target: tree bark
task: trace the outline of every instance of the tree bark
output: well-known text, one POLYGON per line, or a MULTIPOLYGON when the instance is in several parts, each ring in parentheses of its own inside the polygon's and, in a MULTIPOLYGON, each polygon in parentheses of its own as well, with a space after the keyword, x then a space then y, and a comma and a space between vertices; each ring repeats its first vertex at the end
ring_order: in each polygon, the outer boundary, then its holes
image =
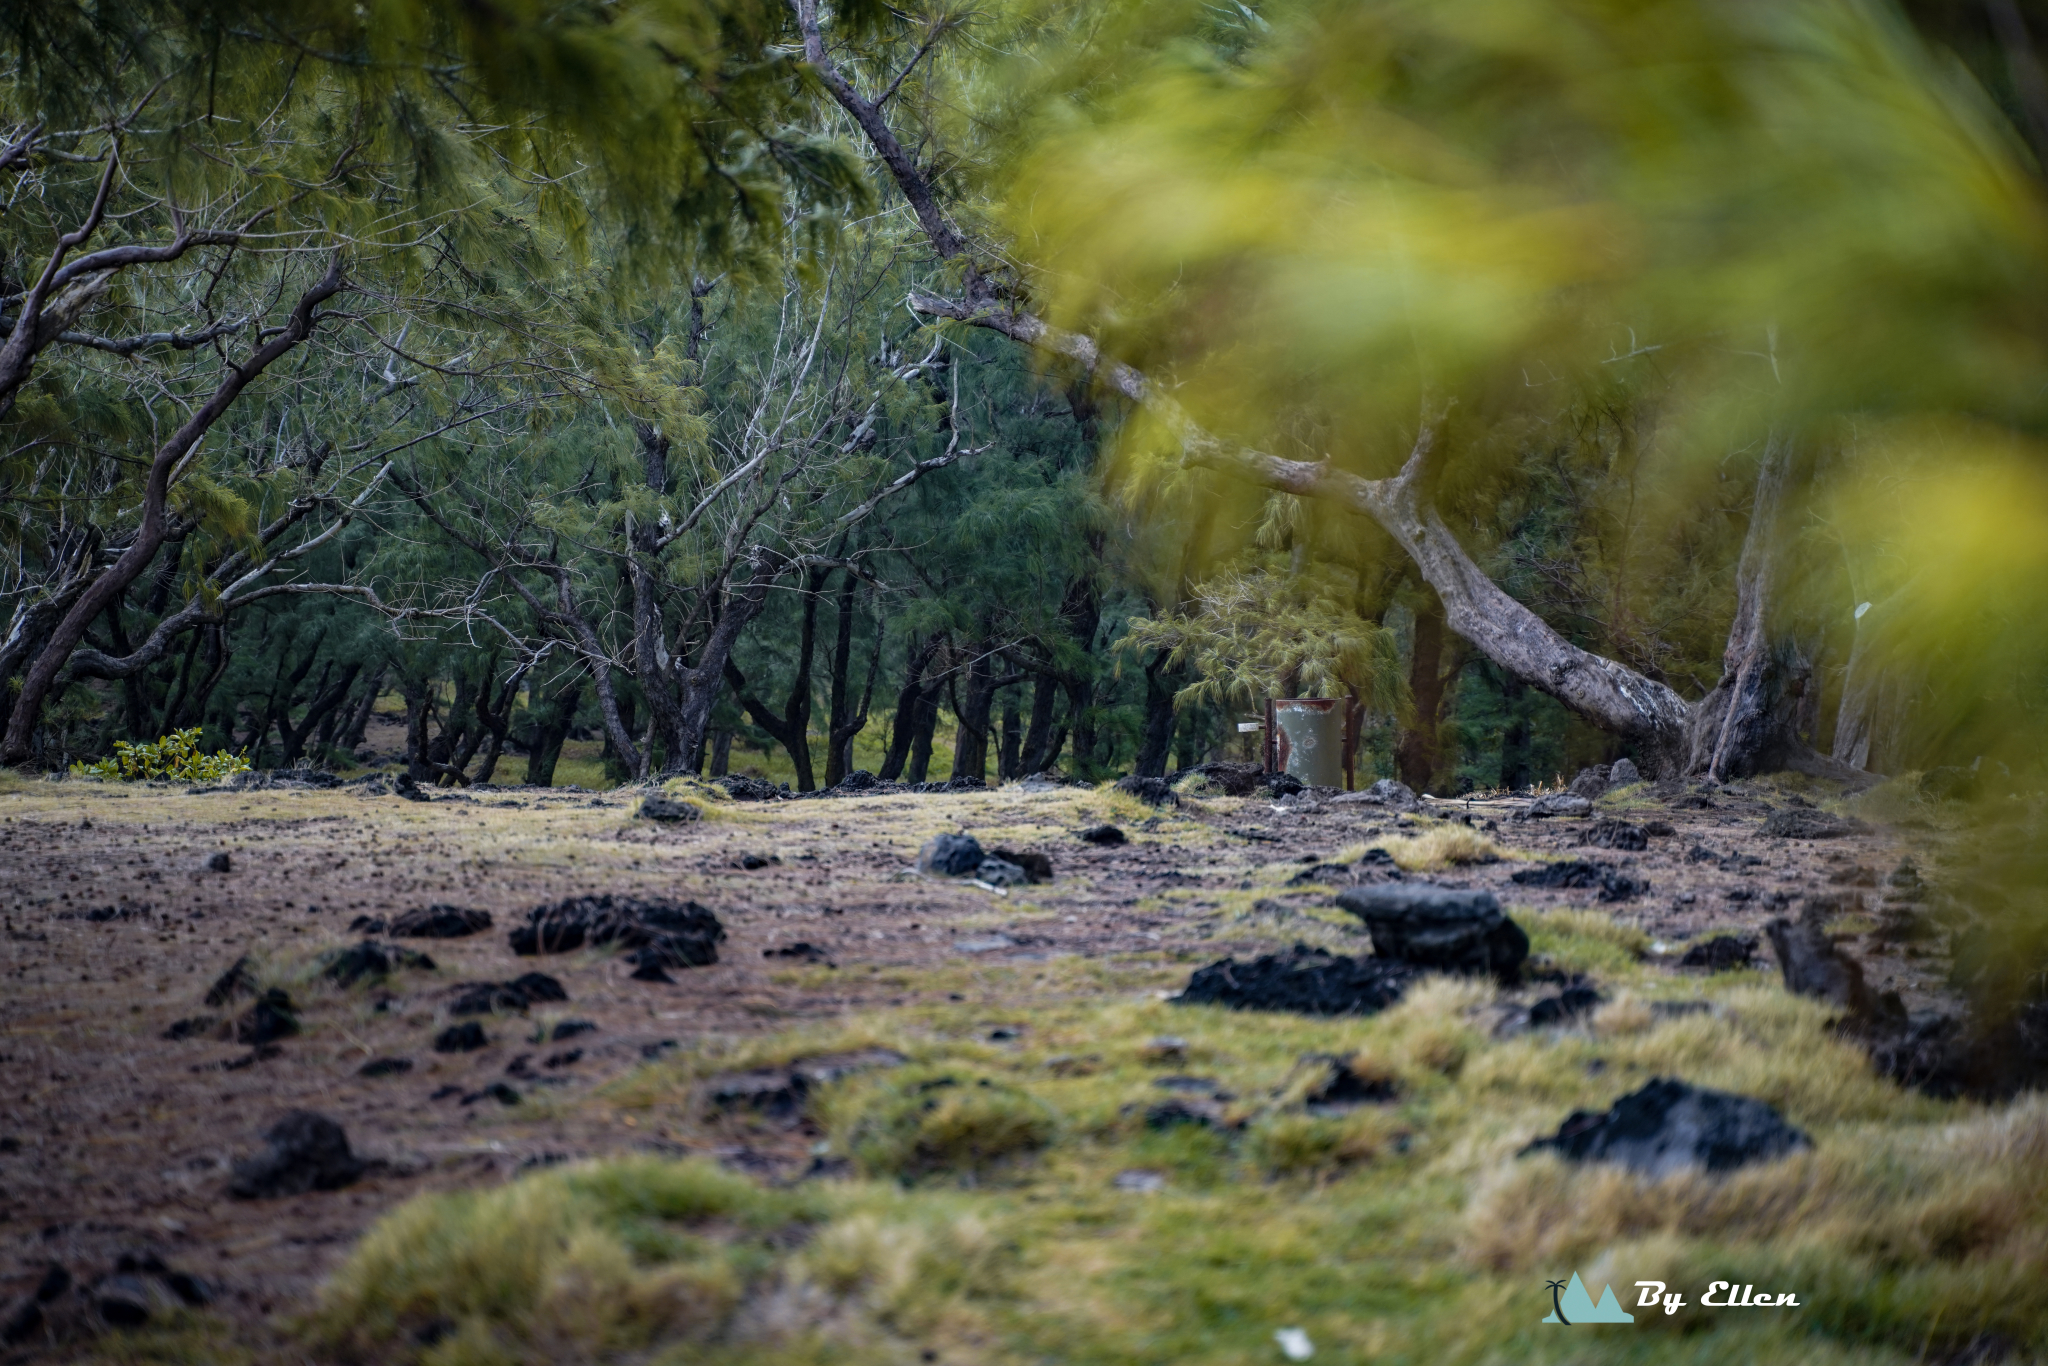
POLYGON ((550 787, 562 747, 573 724, 575 713, 579 705, 583 678, 573 674, 542 707, 535 709, 541 713, 536 719, 534 741, 528 752, 526 782, 530 785, 550 787))
POLYGON ((1013 696, 1006 696, 1002 707, 998 756, 998 780, 1004 783, 1023 776, 1020 770, 1022 746, 1022 721, 1013 696))
POLYGON ((827 570, 812 570, 807 577, 795 675, 779 716, 751 693, 744 675, 728 656, 724 671, 736 698, 757 726, 764 730, 793 757, 800 792, 816 790, 809 744, 809 722, 812 709, 812 680, 819 595, 827 570))
POLYGON ((290 725, 288 712, 278 722, 284 741, 279 760, 281 766, 291 765, 304 753, 306 742, 323 720, 333 713, 349 692, 361 669, 360 661, 349 664, 335 683, 317 692, 297 727, 290 725))
MULTIPOLYGON (((895 781, 904 774, 917 728, 918 717, 926 691, 925 671, 942 648, 944 636, 934 636, 920 643, 913 642, 908 654, 905 680, 898 694, 893 720, 890 744, 877 778, 884 781, 895 781)), ((921 776, 913 781, 923 781, 921 776)))
POLYGON ((1046 771, 1057 760, 1057 747, 1053 742, 1053 722, 1058 699, 1059 683, 1052 675, 1041 672, 1035 681, 1030 715, 1023 741, 1019 764, 1020 776, 1029 776, 1046 771))
POLYGON ((1163 778, 1171 751, 1175 714, 1173 704, 1175 691, 1172 672, 1168 667, 1169 651, 1159 649, 1145 668, 1146 706, 1142 736, 1134 769, 1135 776, 1163 778))
POLYGON ((854 740, 867 724, 880 655, 882 631, 877 627, 864 685, 857 705, 852 701, 850 673, 857 577, 848 569, 838 595, 835 640, 830 684, 827 757, 824 785, 829 789, 837 786, 853 768, 852 751, 854 740))
POLYGON ((1414 723, 1400 731, 1396 744, 1396 765, 1400 781, 1418 793, 1437 791, 1441 751, 1439 736, 1447 681, 1442 670, 1445 622, 1444 609, 1427 587, 1415 607, 1409 678, 1414 723))

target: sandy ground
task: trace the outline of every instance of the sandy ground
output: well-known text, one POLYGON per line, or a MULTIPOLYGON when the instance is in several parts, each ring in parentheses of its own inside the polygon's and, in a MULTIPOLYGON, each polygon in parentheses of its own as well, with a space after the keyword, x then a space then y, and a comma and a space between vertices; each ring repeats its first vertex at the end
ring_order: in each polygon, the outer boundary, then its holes
MULTIPOLYGON (((320 1277, 374 1218, 417 1192, 504 1181, 528 1164, 642 1148, 681 1151, 655 1116, 610 1103, 618 1078, 663 1053, 942 996, 987 1001, 991 1019, 1027 1017, 1035 993, 1077 989, 1062 962, 1109 966, 1163 991, 1205 962, 1280 948, 1308 931, 1347 948, 1327 891, 1289 889, 1293 866, 1403 826, 1375 808, 1283 808, 1265 800, 1205 798, 1180 814, 1146 819, 1090 790, 854 798, 720 807, 717 819, 666 827, 634 819, 634 796, 513 789, 415 802, 351 791, 213 791, 29 782, 0 793, 0 876, 7 891, 0 951, 0 1306, 15 1302, 53 1260, 87 1281, 125 1252, 149 1250, 221 1287, 220 1310, 249 1325, 303 1307, 320 1277), (538 902, 600 891, 697 899, 717 912, 730 933, 717 966, 677 972, 675 985, 642 983, 609 951, 515 958, 505 932, 538 902), (347 1190, 256 1203, 226 1197, 227 1169, 281 1113, 300 1107, 332 1116, 378 1169, 347 1190), (358 941, 350 922, 433 903, 482 908, 496 917, 493 930, 461 940, 407 941, 439 965, 344 990, 319 979, 319 956, 358 941), (244 953, 296 999, 305 1029, 262 1060, 208 1028, 182 1041, 164 1037, 174 1021, 239 1012, 201 1004, 210 983, 244 953), (925 838, 959 829, 1052 857, 1056 881, 1003 896, 907 871, 925 838), (483 1021, 491 1043, 475 1053, 438 1054, 430 1047, 459 984, 507 979, 537 968, 561 980, 570 1000, 483 1021), (1126 826, 1131 844, 1096 849, 1074 832, 1106 816, 1126 826), (372 1079, 358 1070, 377 1056, 411 1059, 409 1073, 372 1079), (564 1044, 533 1039, 567 1018, 598 1026, 564 1044), (823 951, 831 965, 770 954, 802 942, 823 951), (466 1098, 501 1080, 521 1103, 466 1098)), ((1796 897, 1846 895, 1845 912, 1910 849, 1895 831, 1806 843, 1762 838, 1761 820, 1782 798, 1721 791, 1710 810, 1647 804, 1628 814, 1676 827, 1640 855, 1573 848, 1584 822, 1513 821, 1514 801, 1433 804, 1518 849, 1602 858, 1650 880, 1649 893, 1607 910, 1676 949, 1709 929, 1755 927, 1796 897)), ((1493 888, 1511 910, 1588 904, 1588 892, 1535 892, 1509 883, 1514 862, 1460 868, 1436 881, 1493 888)), ((1858 947, 1871 980, 1924 1000, 1928 964, 1858 947)), ((803 1153, 723 1153, 774 1178, 798 1174, 803 1153)))

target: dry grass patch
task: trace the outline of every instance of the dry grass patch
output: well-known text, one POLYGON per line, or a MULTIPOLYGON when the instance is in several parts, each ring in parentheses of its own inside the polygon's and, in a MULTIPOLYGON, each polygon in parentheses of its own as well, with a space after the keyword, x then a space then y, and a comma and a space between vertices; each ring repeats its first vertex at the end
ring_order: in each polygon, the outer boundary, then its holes
POLYGON ((1373 848, 1381 848, 1404 870, 1413 872, 1440 871, 1449 867, 1496 862, 1520 856, 1483 832, 1459 823, 1447 823, 1433 826, 1416 835, 1383 837, 1348 847, 1337 857, 1344 862, 1352 862, 1373 848))

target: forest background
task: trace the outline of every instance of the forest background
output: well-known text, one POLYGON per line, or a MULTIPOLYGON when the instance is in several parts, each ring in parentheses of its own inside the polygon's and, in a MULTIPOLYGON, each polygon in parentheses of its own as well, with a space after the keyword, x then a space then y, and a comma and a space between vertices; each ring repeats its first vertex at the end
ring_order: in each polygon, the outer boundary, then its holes
POLYGON ((662 0, 603 6, 25 0, 7 21, 0 99, 0 658, 8 760, 57 767, 187 727, 262 766, 355 764, 378 706, 403 710, 405 763, 421 782, 556 782, 560 756, 594 751, 605 781, 751 767, 808 791, 864 767, 906 781, 1148 773, 1249 753, 1235 726, 1267 695, 1355 695, 1368 715, 1363 772, 1439 792, 1523 787, 1629 754, 1656 771, 2038 769, 2046 497, 2038 452, 2048 80, 2017 2, 1603 7, 1517 0, 1433 6, 998 3, 971 7, 662 0))

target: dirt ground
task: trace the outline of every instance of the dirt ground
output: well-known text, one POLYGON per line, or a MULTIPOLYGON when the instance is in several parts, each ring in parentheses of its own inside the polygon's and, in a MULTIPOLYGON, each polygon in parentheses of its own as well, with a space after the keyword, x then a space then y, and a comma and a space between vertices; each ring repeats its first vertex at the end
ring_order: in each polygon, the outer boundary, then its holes
MULTIPOLYGON (((1370 948, 1322 889, 1288 886, 1302 864, 1413 826, 1378 808, 1206 797, 1155 816, 1106 791, 1067 789, 720 804, 708 819, 673 827, 635 819, 636 794, 494 789, 415 802, 354 789, 215 791, 24 781, 0 792, 0 874, 6 888, 0 983, 0 1308, 20 1300, 54 1260, 88 1282, 126 1253, 149 1251, 219 1287, 216 1308, 255 1332, 304 1306, 317 1282, 372 1220, 417 1192, 498 1183, 531 1165, 644 1148, 681 1152, 705 1141, 614 1102, 621 1080, 649 1059, 812 1021, 915 1004, 921 993, 985 1004, 990 1020, 1027 1019, 1034 1001, 1101 981, 1057 966, 1095 965, 1148 992, 1176 990, 1195 966, 1309 940, 1356 953, 1370 948), (675 985, 641 982, 608 950, 515 958, 505 932, 539 902, 601 891, 694 899, 714 909, 729 931, 716 966, 677 972, 675 985), (229 1199, 227 1169, 281 1113, 303 1107, 335 1118, 376 1169, 343 1191, 263 1201, 229 1199), (319 977, 320 956, 361 940, 349 923, 436 902, 488 910, 495 927, 462 940, 405 940, 439 965, 343 989, 319 977), (233 1018, 248 1002, 207 1009, 206 989, 243 954, 300 1006, 303 1031, 263 1058, 206 1025, 180 1041, 165 1036, 178 1020, 233 1018), (1052 857, 1055 881, 1002 894, 912 871, 922 841, 955 830, 1052 857), (535 969, 560 979, 569 1000, 482 1020, 490 1043, 476 1052, 440 1054, 431 1047, 460 984, 507 979, 535 969), (1128 845, 1096 848, 1076 832, 1106 818, 1128 830, 1128 845), (408 1058, 411 1071, 369 1079, 358 1071, 371 1058, 408 1058), (597 1028, 560 1043, 538 1035, 570 1018, 597 1028), (478 1093, 502 1080, 519 1103, 478 1093), (777 954, 804 944, 823 959, 777 954)), ((1808 894, 1840 895, 1845 916, 1903 856, 1932 861, 1911 830, 1810 841, 1765 839, 1759 825, 1787 796, 1764 785, 1676 803, 1642 797, 1618 813, 1675 828, 1635 855, 1576 847, 1586 821, 1517 820, 1514 799, 1432 803, 1425 816, 1470 821, 1516 851, 1604 859, 1650 882, 1648 893, 1601 909, 1653 936, 1672 972, 1687 940, 1721 928, 1754 928, 1808 894)), ((1588 891, 1534 891, 1509 882, 1515 860, 1452 869, 1434 881, 1494 889, 1512 914, 1591 904, 1588 891)), ((1930 965, 1855 944, 1869 978, 1922 1004, 1932 989, 1930 965)), ((771 1180, 799 1177, 808 1157, 795 1139, 787 1150, 710 1150, 771 1180)))

